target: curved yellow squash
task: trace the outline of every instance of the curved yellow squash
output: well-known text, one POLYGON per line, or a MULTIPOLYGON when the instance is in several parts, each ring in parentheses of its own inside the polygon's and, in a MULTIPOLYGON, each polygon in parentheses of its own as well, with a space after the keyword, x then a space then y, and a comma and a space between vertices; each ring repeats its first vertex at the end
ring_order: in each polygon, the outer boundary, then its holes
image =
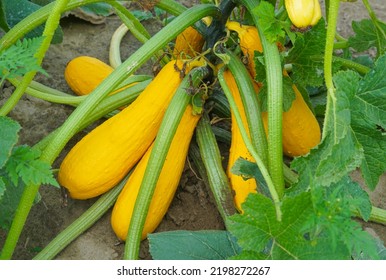
MULTIPOLYGON (((283 113, 283 153, 288 156, 292 157, 305 155, 313 148, 319 144, 321 137, 321 133, 320 126, 316 118, 304 100, 297 87, 293 85, 296 97, 289 110, 283 113)), ((243 25, 243 26, 236 22, 227 22, 227 28, 236 31, 240 39, 240 45, 244 55, 253 56, 255 50, 261 52, 262 50, 260 39, 258 35, 256 27, 243 25)), ((255 65, 253 59, 248 59, 248 69, 252 75, 255 75, 255 65)), ((267 114, 265 111, 262 115, 265 127, 267 132, 267 114)), ((285 71, 283 75, 288 75, 285 71)))
MULTIPOLYGON (((233 113, 231 115, 231 135, 232 137, 229 155, 227 170, 227 174, 234 192, 234 202, 236 207, 238 211, 242 212, 241 204, 244 202, 249 194, 256 192, 257 185, 255 179, 244 180, 241 176, 233 174, 231 171, 232 166, 233 166, 237 159, 241 157, 249 161, 254 161, 245 144, 242 138, 239 127, 237 123, 233 113)), ((249 133, 247 121, 241 97, 235 80, 231 72, 227 70, 224 73, 224 77, 227 84, 230 90, 241 115, 243 123, 248 133, 249 133)))
MULTIPOLYGON (((59 183, 67 189, 71 197, 77 199, 86 199, 95 197, 107 191, 117 184, 140 159, 154 140, 157 133, 165 111, 173 95, 182 80, 181 73, 183 66, 183 61, 171 61, 166 65, 135 101, 126 108, 94 129, 76 144, 67 155, 61 164, 58 176, 59 183)), ((189 71, 192 65, 188 64, 184 71, 189 71)))
POLYGON ((304 28, 309 26, 313 26, 318 23, 322 15, 319 0, 285 0, 285 6, 289 17, 293 25, 299 28, 304 28))
POLYGON ((64 76, 67 83, 74 93, 78 95, 86 95, 93 91, 104 79, 114 71, 112 67, 100 60, 96 58, 88 56, 80 56, 71 60, 67 65, 65 69, 64 76))
MULTIPOLYGON (((193 115, 191 106, 189 105, 186 110, 177 129, 176 133, 173 139, 164 164, 153 195, 142 234, 142 239, 146 238, 147 234, 153 232, 162 220, 168 209, 179 183, 182 172, 184 167, 189 146, 193 133, 200 116, 198 115, 193 115)), ((129 178, 126 184, 118 197, 112 212, 111 223, 113 229, 120 240, 125 240, 127 235, 134 206, 150 155, 153 144, 147 151, 136 167, 134 171, 129 178)))

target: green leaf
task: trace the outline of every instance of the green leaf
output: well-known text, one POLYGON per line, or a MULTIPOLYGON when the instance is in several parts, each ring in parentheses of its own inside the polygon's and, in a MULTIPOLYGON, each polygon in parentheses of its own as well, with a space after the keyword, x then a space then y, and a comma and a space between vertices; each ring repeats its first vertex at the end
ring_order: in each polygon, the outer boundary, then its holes
POLYGON ((321 86, 323 83, 323 60, 319 57, 323 57, 325 45, 326 37, 325 21, 322 19, 311 30, 303 34, 298 33, 293 47, 285 58, 285 63, 292 64, 292 74, 291 76, 295 84, 300 85, 306 88, 308 86, 321 86))
POLYGON ((7 78, 12 78, 22 76, 31 71, 39 71, 42 73, 47 75, 43 68, 42 68, 37 64, 37 60, 34 56, 42 41, 42 37, 38 37, 31 39, 25 39, 22 41, 18 41, 13 45, 4 51, 0 53, 0 77, 4 79, 7 78))
MULTIPOLYGON (((41 8, 41 6, 26 0, 2 0, 3 2, 6 18, 8 24, 11 28, 13 27, 27 16, 41 8)), ((25 37, 26 38, 40 37, 43 33, 44 25, 41 25, 28 33, 25 37)), ((63 38, 63 31, 59 26, 53 37, 52 42, 54 44, 62 42, 63 38)))
MULTIPOLYGON (((382 130, 386 129, 386 56, 382 56, 375 62, 375 68, 371 71, 362 79, 356 74, 352 72, 344 72, 336 74, 334 79, 337 89, 337 96, 341 98, 349 99, 351 119, 350 120, 351 128, 357 140, 361 145, 364 152, 364 157, 360 165, 361 171, 367 186, 372 190, 376 187, 380 176, 386 171, 386 163, 384 159, 386 158, 386 136, 382 130)), ((346 117, 346 123, 349 117, 347 112, 346 117)))
POLYGON ((0 202, 4 194, 6 186, 5 185, 4 179, 1 177, 0 178, 0 202))
POLYGON ((43 161, 39 160, 40 154, 40 150, 34 149, 27 146, 17 146, 14 150, 5 167, 5 168, 9 175, 10 179, 14 185, 19 185, 19 177, 26 185, 33 184, 37 185, 40 184, 50 184, 54 186, 59 187, 58 182, 54 178, 52 173, 51 166, 47 163, 43 161))
POLYGON ((148 236, 150 251, 153 259, 158 260, 225 260, 237 254, 240 250, 236 243, 234 238, 227 231, 205 230, 200 231, 172 231, 149 234, 148 236))
POLYGON ((255 179, 257 183, 260 192, 269 197, 270 195, 267 184, 258 167, 257 164, 246 160, 242 158, 238 158, 235 162, 233 166, 231 168, 231 172, 236 175, 241 176, 242 176, 244 180, 251 180, 255 179))
POLYGON ((130 12, 140 21, 143 21, 148 20, 154 18, 154 15, 149 11, 135 10, 130 12))
POLYGON ((89 14, 93 14, 102 16, 106 16, 104 17, 111 15, 113 11, 113 9, 111 5, 106 3, 93 3, 85 5, 84 5, 80 7, 83 11, 89 14))
POLYGON ((355 49, 356 51, 361 52, 369 49, 373 47, 379 48, 378 49, 379 54, 383 54, 386 50, 386 37, 382 34, 386 34, 386 24, 380 21, 376 22, 382 31, 378 30, 377 29, 372 20, 368 19, 364 19, 360 21, 352 21, 352 27, 355 33, 356 34, 348 39, 349 46, 355 49))
POLYGON ((14 215, 19 203, 20 199, 25 187, 25 186, 22 182, 18 185, 13 185, 11 181, 0 169, 0 190, 1 188, 1 182, 3 182, 5 186, 5 189, 2 196, 0 196, 0 228, 5 229, 3 230, 8 230, 11 225, 14 215))
POLYGON ((304 231, 304 224, 313 214, 313 208, 310 193, 305 192, 295 197, 285 197, 282 201, 282 220, 277 222, 275 209, 271 200, 259 194, 251 194, 247 199, 243 206, 244 214, 240 214, 232 216, 228 227, 230 231, 237 239, 244 252, 247 251, 250 256, 252 251, 255 256, 276 260, 285 259, 347 259, 348 257, 343 250, 333 250, 327 239, 320 238, 316 241, 312 241, 307 238, 307 232, 304 231))
POLYGON ((268 41, 272 43, 284 40, 286 34, 283 28, 288 29, 290 28, 291 24, 289 21, 281 21, 275 17, 275 9, 273 5, 266 1, 261 1, 260 3, 253 12, 259 16, 259 24, 263 31, 268 41))
POLYGON ((16 143, 17 143, 18 139, 18 132, 19 132, 21 128, 19 124, 15 121, 9 118, 4 116, 0 116, 0 170, 4 166, 11 154, 13 148, 16 143))

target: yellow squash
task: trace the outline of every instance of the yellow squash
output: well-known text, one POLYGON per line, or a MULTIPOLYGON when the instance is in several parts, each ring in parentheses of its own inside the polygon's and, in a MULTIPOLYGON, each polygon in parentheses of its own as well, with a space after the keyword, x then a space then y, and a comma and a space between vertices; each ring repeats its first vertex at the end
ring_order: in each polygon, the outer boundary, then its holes
POLYGON ((321 16, 321 8, 318 0, 285 0, 285 6, 289 17, 293 25, 299 28, 305 28, 309 26, 314 26, 320 20, 321 16))
POLYGON ((112 73, 114 69, 110 66, 102 61, 96 58, 88 56, 80 56, 71 60, 67 65, 65 69, 64 76, 67 83, 74 93, 78 95, 86 95, 93 91, 106 77, 112 73))
POLYGON ((173 56, 177 58, 190 58, 194 57, 199 53, 200 53, 205 42, 203 37, 196 29, 191 26, 187 27, 182 33, 179 34, 176 38, 175 46, 173 50, 173 56))
MULTIPOLYGON (((175 135, 172 142, 154 192, 149 209, 142 234, 142 239, 146 238, 147 234, 153 232, 162 220, 167 211, 176 191, 184 167, 189 146, 193 133, 200 116, 192 113, 192 108, 189 104, 179 124, 175 135)), ((138 164, 118 197, 112 212, 111 223, 113 229, 120 240, 125 240, 127 235, 135 203, 139 190, 149 159, 153 144, 147 151, 138 164)))
MULTIPOLYGON (((319 124, 316 118, 310 109, 295 85, 293 87, 296 97, 289 110, 283 113, 283 151, 285 155, 292 157, 305 155, 313 148, 319 144, 321 136, 321 132, 319 124)), ((228 22, 227 25, 228 28, 237 32, 240 39, 240 45, 244 55, 253 55, 255 50, 260 52, 262 51, 260 39, 258 36, 256 38, 257 30, 255 26, 242 26, 238 23, 232 22, 228 22)), ((249 59, 248 69, 253 77, 255 74, 255 67, 253 59, 249 59)), ((266 111, 262 115, 265 127, 267 132, 267 125, 268 121, 266 111)), ((285 71, 283 75, 288 75, 285 71)))
POLYGON ((188 71, 198 63, 184 65, 184 61, 170 61, 160 72, 135 101, 126 108, 94 129, 76 144, 67 155, 61 164, 58 176, 59 183, 68 189, 70 196, 76 199, 88 199, 99 195, 107 191, 117 184, 140 159, 154 140, 157 133, 165 111, 174 93, 182 80, 182 72, 188 71))
MULTIPOLYGON (((254 161, 245 144, 242 138, 241 134, 240 129, 232 112, 231 117, 231 144, 229 153, 229 157, 227 169, 227 174, 231 184, 231 187, 234 192, 234 202, 236 207, 238 211, 242 212, 241 204, 244 202, 249 194, 256 192, 257 185, 255 180, 253 179, 244 180, 241 176, 234 174, 230 171, 237 159, 241 157, 249 161, 254 161)), ((228 70, 224 72, 224 77, 242 117, 242 121, 248 133, 249 133, 247 120, 245 115, 245 111, 243 105, 239 90, 238 90, 236 82, 231 72, 228 70)))

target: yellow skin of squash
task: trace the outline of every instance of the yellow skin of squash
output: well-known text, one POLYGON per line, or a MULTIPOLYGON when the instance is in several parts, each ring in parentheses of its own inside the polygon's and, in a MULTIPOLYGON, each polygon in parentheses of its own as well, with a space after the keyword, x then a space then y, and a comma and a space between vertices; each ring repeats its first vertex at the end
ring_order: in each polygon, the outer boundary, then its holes
POLYGON ((200 33, 195 29, 193 27, 189 26, 189 27, 185 29, 182 33, 179 34, 176 38, 175 46, 173 50, 173 57, 177 58, 177 59, 194 57, 199 53, 200 53, 204 44, 204 39, 200 33))
MULTIPOLYGON (((172 97, 182 80, 181 73, 177 68, 183 69, 183 60, 169 62, 160 72, 135 101, 123 110, 94 129, 77 143, 66 156, 61 164, 58 175, 58 182, 67 189, 71 197, 75 199, 88 199, 104 193, 116 185, 141 158, 155 138, 165 111, 172 97)), ((194 64, 188 64, 184 69, 188 72, 194 64)))
POLYGON ((71 60, 67 65, 65 69, 64 76, 67 83, 74 93, 78 95, 86 95, 93 91, 104 79, 114 71, 112 67, 100 60, 96 58, 88 56, 80 56, 71 60))
MULTIPOLYGON (((88 56, 80 56, 71 60, 67 65, 65 69, 64 76, 66 81, 68 85, 75 94, 80 96, 89 94, 109 75, 115 70, 112 67, 100 60, 96 58, 88 56)), ((136 84, 134 83, 123 87, 116 90, 111 93, 112 94, 119 92, 127 88, 136 84)))
POLYGON ((314 26, 320 20, 321 16, 321 8, 318 0, 285 0, 285 6, 289 17, 293 25, 299 28, 305 28, 309 26, 314 26))
MULTIPOLYGON (((148 233, 153 232, 162 220, 168 209, 178 186, 185 163, 190 142, 195 128, 200 116, 192 114, 192 107, 189 105, 184 113, 172 142, 154 192, 149 209, 142 234, 142 240, 146 238, 148 233)), ((124 240, 126 239, 135 203, 153 146, 153 144, 147 151, 140 161, 131 175, 123 189, 119 195, 112 212, 111 221, 112 228, 119 239, 124 240)))
MULTIPOLYGON (((234 201, 235 205, 239 212, 243 212, 241 206, 241 205, 246 199, 249 194, 256 192, 257 185, 254 179, 243 180, 242 176, 236 175, 231 172, 231 169, 237 159, 241 157, 249 161, 254 162, 253 158, 246 146, 242 138, 240 130, 233 113, 231 115, 231 135, 232 137, 229 155, 227 170, 227 175, 230 181, 232 189, 234 193, 234 201)), ((231 72, 228 70, 224 72, 224 78, 229 88, 241 115, 242 121, 249 135, 248 123, 245 114, 245 112, 239 90, 238 90, 236 82, 231 72)))
MULTIPOLYGON (((287 156, 291 157, 302 156, 308 154, 310 150, 319 144, 321 137, 321 133, 320 126, 316 118, 304 100, 301 94, 294 84, 293 87, 296 97, 289 110, 283 113, 283 153, 287 156)), ((257 32, 257 28, 253 26, 240 25, 240 23, 234 22, 228 22, 227 25, 228 29, 236 31, 239 36, 241 49, 244 55, 248 57, 248 69, 252 76, 255 77, 255 65, 253 57, 255 51, 262 52, 262 47, 260 39, 257 32)), ((267 125, 268 121, 266 112, 263 112, 262 115, 265 128, 267 133, 267 125)), ((285 72, 284 70, 284 75, 289 75, 285 72)))

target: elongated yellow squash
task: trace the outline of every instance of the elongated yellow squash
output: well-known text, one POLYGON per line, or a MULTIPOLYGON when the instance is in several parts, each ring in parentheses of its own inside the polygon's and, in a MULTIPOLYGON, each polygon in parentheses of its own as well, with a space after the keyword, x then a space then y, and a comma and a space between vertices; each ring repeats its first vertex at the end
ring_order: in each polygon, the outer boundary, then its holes
POLYGON ((126 108, 94 129, 72 148, 61 164, 58 176, 59 183, 67 189, 71 197, 77 199, 86 199, 95 197, 107 191, 117 184, 140 159, 154 140, 157 133, 165 111, 172 97, 182 80, 181 71, 188 71, 198 63, 183 65, 184 61, 171 61, 165 66, 135 101, 126 108))
MULTIPOLYGON (((234 164, 240 157, 252 162, 254 161, 252 156, 248 150, 242 138, 241 132, 239 127, 236 121, 234 114, 232 112, 231 117, 231 144, 229 153, 229 157, 227 169, 227 175, 230 181, 232 190, 234 191, 234 202, 236 207, 238 211, 242 212, 241 204, 244 202, 249 194, 256 192, 257 185, 255 180, 253 179, 244 180, 241 176, 233 174, 231 171, 231 169, 234 164)), ((228 69, 224 73, 224 77, 227 84, 230 90, 241 115, 242 121, 249 135, 248 125, 241 97, 235 80, 232 74, 228 69)), ((256 91, 258 90, 256 87, 256 91)))
MULTIPOLYGON (((153 232, 162 220, 167 211, 176 191, 185 163, 190 142, 195 128, 200 116, 192 114, 192 107, 189 105, 183 115, 171 144, 163 167, 154 192, 149 209, 142 234, 142 239, 146 238, 147 234, 153 232)), ((135 203, 139 190, 149 159, 153 144, 140 161, 126 183, 117 200, 112 211, 111 222, 112 228, 120 240, 125 240, 127 235, 135 203)))
MULTIPOLYGON (((321 133, 320 126, 316 118, 304 100, 297 87, 294 85, 291 87, 295 90, 296 97, 289 110, 283 113, 283 153, 290 157, 302 156, 307 154, 310 150, 319 144, 321 137, 321 133)), ((240 45, 244 55, 253 55, 255 50, 260 52, 262 51, 260 39, 258 35, 256 27, 252 26, 241 26, 240 23, 232 22, 228 22, 227 25, 228 28, 237 32, 240 39, 240 45)), ((248 69, 253 77, 255 74, 255 65, 254 60, 248 59, 248 69)), ((262 115, 266 132, 268 120, 266 111, 262 115)), ((284 75, 288 75, 287 74, 284 70, 284 75)))

